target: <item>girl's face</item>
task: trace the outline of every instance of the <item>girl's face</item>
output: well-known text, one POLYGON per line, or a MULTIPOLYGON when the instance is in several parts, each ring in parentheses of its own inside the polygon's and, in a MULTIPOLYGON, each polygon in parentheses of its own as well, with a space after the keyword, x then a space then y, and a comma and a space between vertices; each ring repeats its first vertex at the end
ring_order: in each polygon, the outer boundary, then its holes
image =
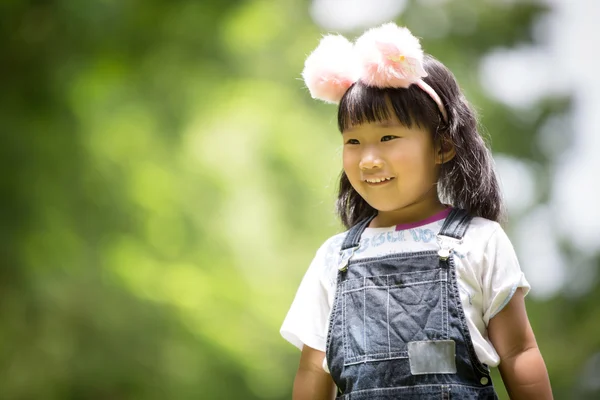
POLYGON ((343 132, 343 168, 350 182, 354 188, 369 205, 379 211, 371 226, 389 226, 406 222, 415 222, 428 217, 443 208, 438 197, 436 185, 439 170, 438 153, 435 148, 431 135, 428 131, 417 127, 407 128, 395 118, 388 121, 362 124, 354 126, 343 132))

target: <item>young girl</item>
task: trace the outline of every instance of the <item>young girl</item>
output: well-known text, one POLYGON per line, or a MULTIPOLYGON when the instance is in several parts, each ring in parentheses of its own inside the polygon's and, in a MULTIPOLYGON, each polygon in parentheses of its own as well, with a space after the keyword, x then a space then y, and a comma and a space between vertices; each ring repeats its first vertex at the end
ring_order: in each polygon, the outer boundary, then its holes
POLYGON ((329 238, 319 249, 302 282, 281 329, 282 336, 303 351, 293 388, 293 399, 373 399, 496 399, 488 367, 497 365, 512 399, 552 399, 547 372, 527 317, 523 298, 530 288, 521 271, 511 243, 497 221, 501 218, 503 208, 490 154, 477 130, 477 121, 450 71, 432 57, 423 54, 418 40, 407 30, 391 23, 365 32, 353 45, 341 36, 326 36, 306 61, 303 77, 313 97, 338 104, 338 124, 343 138, 343 166, 336 209, 348 231, 329 238))

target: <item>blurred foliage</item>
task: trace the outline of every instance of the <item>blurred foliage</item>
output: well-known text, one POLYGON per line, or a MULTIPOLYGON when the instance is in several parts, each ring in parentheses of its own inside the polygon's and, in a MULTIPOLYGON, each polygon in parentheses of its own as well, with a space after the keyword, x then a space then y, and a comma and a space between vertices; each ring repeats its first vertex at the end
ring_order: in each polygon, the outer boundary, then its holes
MULTIPOLYGON (((322 31, 310 21, 308 1, 227 0, 215 1, 5 1, 0 4, 0 115, 2 121, 0 199, 2 265, 0 269, 0 399, 288 399, 299 353, 279 337, 278 329, 313 253, 323 240, 341 228, 332 212, 336 180, 340 165, 334 108, 312 101, 299 78, 305 56, 315 47, 322 31)), ((431 7, 413 0, 398 21, 422 36, 425 48, 453 69, 471 101, 482 111, 483 122, 494 141, 494 150, 530 160, 547 169, 548 161, 535 150, 534 141, 538 129, 550 115, 569 112, 569 99, 551 99, 528 110, 508 109, 482 93, 475 67, 492 47, 509 47, 532 40, 531 23, 546 10, 531 3, 455 0, 431 7), (442 12, 451 23, 447 32, 437 36, 428 30, 442 12)), ((600 348, 600 292, 597 288, 581 298, 562 295, 543 303, 530 299, 528 304, 534 328, 549 368, 557 399, 592 398, 598 394, 581 382, 600 362, 590 365, 590 355, 600 348)))

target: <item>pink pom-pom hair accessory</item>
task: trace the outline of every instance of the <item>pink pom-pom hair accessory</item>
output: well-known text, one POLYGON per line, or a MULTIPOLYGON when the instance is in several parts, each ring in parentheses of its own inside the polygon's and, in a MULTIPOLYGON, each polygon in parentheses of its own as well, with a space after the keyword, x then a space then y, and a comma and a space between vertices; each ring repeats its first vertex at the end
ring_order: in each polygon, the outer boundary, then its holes
POLYGON ((340 35, 328 35, 323 37, 318 46, 309 56, 306 60, 304 69, 302 75, 312 97, 330 103, 338 103, 350 86, 356 82, 359 78, 359 66, 356 59, 352 43, 340 35))
POLYGON ((393 23, 388 23, 379 27, 368 30, 356 40, 354 45, 341 36, 325 36, 315 51, 307 58, 302 76, 313 98, 337 104, 351 85, 360 80, 367 85, 382 88, 406 88, 415 83, 435 101, 445 121, 448 119, 446 110, 438 94, 422 78, 428 76, 423 67, 423 53, 420 43, 407 28, 399 27, 393 23))

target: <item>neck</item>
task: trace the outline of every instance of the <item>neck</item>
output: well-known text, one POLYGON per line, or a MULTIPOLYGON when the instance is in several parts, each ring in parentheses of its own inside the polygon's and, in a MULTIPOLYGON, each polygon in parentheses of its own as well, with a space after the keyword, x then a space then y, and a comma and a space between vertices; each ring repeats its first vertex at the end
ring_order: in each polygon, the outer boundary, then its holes
POLYGON ((448 207, 441 203, 436 193, 435 198, 428 198, 408 205, 397 210, 389 211, 379 211, 377 215, 370 224, 369 227, 375 228, 382 227, 388 227, 400 224, 408 224, 418 222, 430 217, 443 210, 448 207))

